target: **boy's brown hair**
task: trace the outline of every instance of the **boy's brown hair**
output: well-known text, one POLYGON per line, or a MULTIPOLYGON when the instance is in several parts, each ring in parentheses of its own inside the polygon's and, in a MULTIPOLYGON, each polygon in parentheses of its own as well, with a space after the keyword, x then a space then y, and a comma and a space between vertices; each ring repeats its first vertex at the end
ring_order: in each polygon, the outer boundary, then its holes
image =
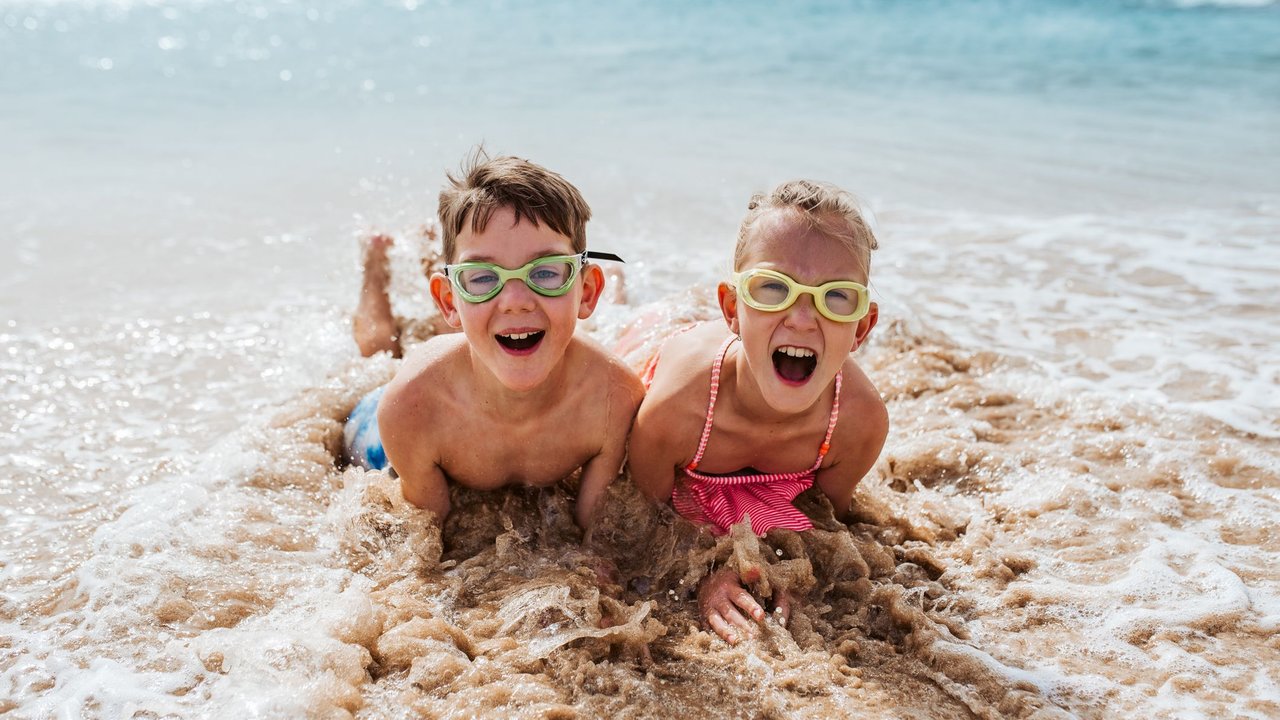
POLYGON ((473 232, 483 232, 494 211, 504 207, 513 210, 517 221, 526 220, 536 225, 545 224, 554 231, 571 239, 575 253, 586 250, 586 226, 591 214, 589 207, 576 187, 559 175, 525 159, 508 156, 489 157, 483 148, 477 148, 464 162, 457 177, 451 173, 447 175, 449 183, 439 194, 438 215, 443 233, 443 250, 446 263, 455 259, 457 237, 469 220, 473 232))
POLYGON ((862 213, 857 200, 851 193, 829 183, 800 179, 781 183, 768 194, 756 193, 750 200, 747 214, 741 223, 734 255, 734 269, 738 270, 747 253, 748 238, 751 228, 760 217, 769 211, 790 209, 799 212, 815 230, 844 244, 856 257, 869 277, 871 251, 878 248, 878 242, 862 213))

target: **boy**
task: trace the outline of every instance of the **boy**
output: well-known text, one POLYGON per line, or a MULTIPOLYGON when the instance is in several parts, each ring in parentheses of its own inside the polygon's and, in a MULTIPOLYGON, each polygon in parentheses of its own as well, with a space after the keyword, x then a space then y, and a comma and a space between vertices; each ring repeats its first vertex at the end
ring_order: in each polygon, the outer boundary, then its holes
POLYGON ((510 157, 490 158, 478 151, 440 194, 439 209, 445 267, 430 277, 430 293, 445 323, 462 332, 436 336, 409 352, 393 381, 361 402, 348 422, 348 454, 365 466, 379 467, 381 451, 399 476, 405 499, 444 520, 450 509, 448 482, 483 491, 511 485, 548 486, 582 468, 574 518, 582 529, 589 528, 600 500, 623 463, 627 433, 644 391, 639 381, 625 365, 596 344, 573 335, 577 320, 591 316, 604 288, 604 273, 587 259, 585 227, 591 211, 576 188, 560 176, 526 160, 510 157), (377 403, 376 423, 369 422, 372 404, 377 403))

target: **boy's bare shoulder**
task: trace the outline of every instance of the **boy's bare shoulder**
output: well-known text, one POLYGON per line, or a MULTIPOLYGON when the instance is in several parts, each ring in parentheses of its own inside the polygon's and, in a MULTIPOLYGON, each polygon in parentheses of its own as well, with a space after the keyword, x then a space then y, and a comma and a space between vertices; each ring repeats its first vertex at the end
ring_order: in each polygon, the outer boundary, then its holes
POLYGON ((620 393, 631 402, 633 411, 644 395, 644 388, 637 375, 628 367, 624 361, 593 340, 574 335, 566 354, 566 360, 577 381, 594 394, 603 392, 615 397, 620 393))
POLYGON ((456 395, 455 391, 466 376, 461 370, 468 357, 465 338, 461 333, 436 336, 417 346, 406 355, 392 381, 388 384, 383 404, 405 406, 406 410, 446 403, 456 395))

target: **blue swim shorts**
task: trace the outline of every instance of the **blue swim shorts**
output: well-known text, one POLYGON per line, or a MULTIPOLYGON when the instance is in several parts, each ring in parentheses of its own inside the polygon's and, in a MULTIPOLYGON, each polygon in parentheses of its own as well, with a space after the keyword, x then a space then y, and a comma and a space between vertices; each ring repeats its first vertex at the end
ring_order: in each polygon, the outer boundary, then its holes
POLYGON ((344 429, 344 453, 348 463, 372 470, 380 470, 389 467, 380 436, 376 409, 387 386, 381 386, 363 397, 348 417, 344 429))

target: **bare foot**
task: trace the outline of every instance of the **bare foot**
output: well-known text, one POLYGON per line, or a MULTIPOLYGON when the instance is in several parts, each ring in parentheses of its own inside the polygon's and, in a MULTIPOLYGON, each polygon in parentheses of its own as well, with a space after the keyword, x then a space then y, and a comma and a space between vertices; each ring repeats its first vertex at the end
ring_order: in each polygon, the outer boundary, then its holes
POLYGON ((606 279, 606 300, 612 304, 617 305, 624 305, 628 303, 625 280, 625 274, 621 268, 611 265, 602 268, 606 279))
POLYGON ((703 579, 698 588, 698 604, 704 623, 731 645, 736 645, 741 639, 755 637, 759 631, 759 625, 765 618, 764 610, 744 587, 736 571, 730 568, 722 568, 703 579))
POLYGON ((366 240, 363 262, 363 278, 360 299, 353 318, 353 336, 363 356, 367 357, 379 352, 386 351, 398 357, 400 353, 398 330, 391 309, 388 291, 390 277, 387 259, 387 250, 394 242, 391 237, 384 235, 374 235, 366 240))
POLYGON ((444 261, 439 248, 438 226, 434 223, 426 223, 418 228, 418 234, 423 240, 423 248, 420 260, 424 277, 428 278, 437 271, 443 271, 444 261))

